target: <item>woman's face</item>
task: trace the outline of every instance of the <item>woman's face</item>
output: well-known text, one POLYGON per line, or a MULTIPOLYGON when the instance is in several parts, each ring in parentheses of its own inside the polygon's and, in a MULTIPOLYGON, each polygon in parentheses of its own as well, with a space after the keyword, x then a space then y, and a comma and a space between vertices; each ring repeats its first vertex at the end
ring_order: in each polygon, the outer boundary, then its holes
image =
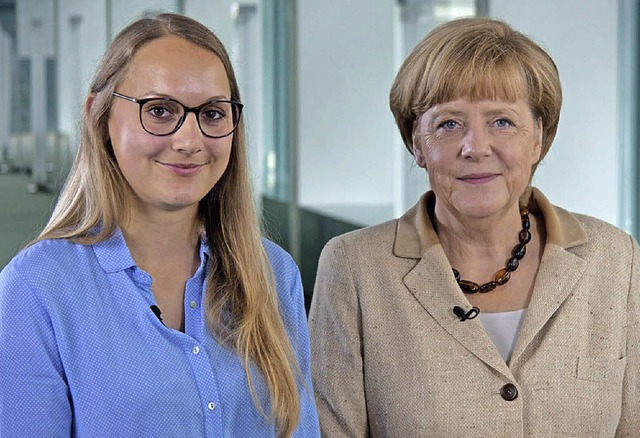
POLYGON ((427 169, 431 186, 436 195, 436 214, 444 208, 446 212, 464 220, 499 217, 515 206, 520 196, 528 185, 533 165, 539 160, 542 141, 542 128, 540 119, 535 119, 525 98, 510 102, 499 100, 470 101, 463 98, 433 106, 420 117, 414 136, 414 155, 418 165, 427 169))
MULTIPOLYGON (((108 121, 109 134, 119 167, 135 193, 138 208, 149 211, 191 209, 197 210, 198 203, 218 181, 228 165, 233 135, 215 139, 204 136, 199 127, 194 113, 188 113, 183 124, 177 132, 166 136, 155 136, 145 131, 139 120, 139 104, 115 97, 108 121)), ((131 61, 125 78, 116 89, 118 93, 138 99, 153 97, 170 97, 189 107, 195 107, 214 99, 229 100, 231 96, 229 82, 222 61, 214 54, 177 36, 168 36, 153 41, 140 48, 131 61)))

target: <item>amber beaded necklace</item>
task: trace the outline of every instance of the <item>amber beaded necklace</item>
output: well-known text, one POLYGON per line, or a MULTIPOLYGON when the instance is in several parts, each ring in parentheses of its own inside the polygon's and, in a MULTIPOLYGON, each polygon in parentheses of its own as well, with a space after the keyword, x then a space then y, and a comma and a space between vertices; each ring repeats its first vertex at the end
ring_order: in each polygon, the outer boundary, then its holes
POLYGON ((519 266, 520 260, 525 256, 527 243, 531 240, 529 212, 527 207, 521 207, 520 212, 521 215, 522 229, 519 233, 519 243, 514 247, 512 256, 507 262, 505 267, 496 273, 493 280, 481 285, 469 280, 462 280, 458 271, 454 268, 452 268, 455 278, 463 293, 472 294, 479 292, 484 293, 494 290, 498 286, 506 284, 509 280, 511 275, 519 266))

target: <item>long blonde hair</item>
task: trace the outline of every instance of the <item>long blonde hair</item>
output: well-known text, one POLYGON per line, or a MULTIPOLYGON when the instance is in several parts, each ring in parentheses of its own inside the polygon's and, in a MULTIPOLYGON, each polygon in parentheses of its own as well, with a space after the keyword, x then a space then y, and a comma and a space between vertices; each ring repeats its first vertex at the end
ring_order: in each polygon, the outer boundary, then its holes
MULTIPOLYGON (((244 129, 242 119, 233 136, 230 159, 227 169, 213 188, 199 203, 199 214, 212 255, 208 273, 205 303, 209 328, 218 341, 235 350, 243 362, 253 400, 259 411, 275 420, 278 431, 284 436, 291 436, 298 421, 300 409, 297 385, 304 385, 298 365, 280 316, 272 271, 263 246, 248 174, 244 129), (261 371, 269 390, 271 410, 267 415, 257 398, 250 370, 251 362, 261 371)), ((217 37, 207 28, 196 21, 177 14, 162 13, 152 17, 145 17, 131 24, 118 34, 103 57, 89 91, 93 99, 84 115, 79 146, 72 168, 48 224, 36 240, 51 239, 66 239, 83 244, 93 244, 107 239, 119 225, 126 222, 131 189, 115 160, 108 132, 108 119, 113 99, 111 93, 124 78, 131 60, 138 49, 149 42, 167 35, 175 35, 210 51, 220 58, 225 68, 231 89, 231 100, 240 101, 238 85, 226 50, 217 37)))

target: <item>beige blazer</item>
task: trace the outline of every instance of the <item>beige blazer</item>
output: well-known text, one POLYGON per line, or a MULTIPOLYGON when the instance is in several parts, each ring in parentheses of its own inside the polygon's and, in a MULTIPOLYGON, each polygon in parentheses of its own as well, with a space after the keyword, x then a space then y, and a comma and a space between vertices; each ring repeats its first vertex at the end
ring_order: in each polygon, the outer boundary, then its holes
POLYGON ((456 283, 449 264, 431 224, 426 208, 435 195, 428 193, 400 219, 333 238, 322 251, 310 316, 313 380, 323 437, 610 437, 617 436, 640 437, 640 247, 629 235, 602 221, 556 208, 536 189, 525 197, 532 213, 544 218, 547 238, 533 294, 508 366, 501 357, 478 318, 462 322, 452 313, 453 306, 471 307, 456 283), (517 388, 517 396, 511 401, 500 395, 507 383, 517 388))

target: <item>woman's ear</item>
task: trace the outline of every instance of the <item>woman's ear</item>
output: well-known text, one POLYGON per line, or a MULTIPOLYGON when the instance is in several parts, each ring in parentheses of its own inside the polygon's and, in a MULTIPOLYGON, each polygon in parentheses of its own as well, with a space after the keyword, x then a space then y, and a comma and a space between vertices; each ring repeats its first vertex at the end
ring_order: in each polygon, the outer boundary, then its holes
POLYGON ((89 114, 93 105, 94 102, 97 95, 95 92, 91 92, 87 97, 85 101, 85 114, 89 114))
POLYGON ((426 170, 426 160, 424 155, 423 146, 423 139, 419 134, 420 130, 419 128, 420 118, 415 123, 412 135, 412 148, 415 161, 418 166, 426 170))
POLYGON ((542 149, 543 133, 543 129, 542 118, 538 117, 535 122, 534 133, 534 143, 533 154, 532 158, 534 163, 538 163, 541 158, 542 149))
POLYGON ((426 162, 423 151, 422 150, 419 146, 414 139, 413 148, 413 153, 416 164, 420 167, 426 169, 426 162))

